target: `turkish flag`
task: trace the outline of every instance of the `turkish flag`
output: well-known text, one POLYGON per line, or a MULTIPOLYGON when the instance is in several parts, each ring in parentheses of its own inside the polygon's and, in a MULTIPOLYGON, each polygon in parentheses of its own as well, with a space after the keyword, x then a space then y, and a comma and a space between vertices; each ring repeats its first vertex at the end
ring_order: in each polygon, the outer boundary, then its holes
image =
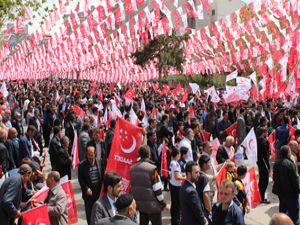
POLYGON ((133 100, 133 99, 136 95, 136 94, 131 87, 130 87, 126 93, 125 93, 124 97, 129 99, 132 100, 133 100))
POLYGON ((42 205, 42 206, 35 208, 32 209, 22 213, 22 219, 23 225, 39 225, 41 224, 46 225, 50 225, 50 222, 48 212, 48 205, 42 205))
POLYGON ((84 117, 85 113, 79 106, 75 105, 73 106, 73 110, 82 120, 84 117))
POLYGON ((227 178, 226 173, 227 175, 226 164, 225 162, 219 171, 216 177, 216 183, 218 188, 219 188, 223 180, 226 180, 227 178))
POLYGON ((163 89, 161 91, 161 95, 164 95, 169 93, 170 91, 170 87, 167 85, 163 85, 163 89))
POLYGON ((236 141, 236 131, 237 123, 236 122, 234 123, 225 130, 225 132, 229 135, 234 137, 234 144, 236 141))
POLYGON ((112 171, 118 173, 122 177, 122 181, 125 193, 128 193, 130 189, 130 170, 131 166, 137 162, 139 148, 142 142, 142 137, 143 129, 130 123, 130 122, 120 117, 119 117, 117 121, 114 133, 114 137, 112 143, 111 150, 107 164, 106 173, 112 171))
POLYGON ((74 224, 78 222, 78 217, 77 212, 76 203, 72 186, 71 181, 67 181, 67 182, 61 184, 61 186, 65 192, 67 197, 67 208, 68 220, 68 224, 74 224))
POLYGON ((188 97, 188 92, 185 92, 182 97, 181 100, 182 103, 185 103, 187 101, 188 97))
POLYGON ((245 186, 246 194, 247 192, 248 201, 250 204, 251 208, 256 208, 259 203, 261 202, 261 198, 259 190, 256 176, 255 171, 255 167, 251 167, 248 171, 245 178, 244 177, 243 182, 245 186))
POLYGON ((72 168, 74 169, 78 166, 79 162, 78 149, 78 136, 76 130, 74 133, 74 139, 72 149, 72 154, 73 158, 72 161, 72 168))
POLYGON ((269 146, 273 162, 274 160, 275 162, 276 154, 276 130, 272 130, 274 131, 268 136, 269 146))
POLYGON ((246 155, 247 155, 250 167, 255 166, 257 161, 257 141, 256 136, 254 130, 254 128, 252 128, 247 135, 241 144, 241 145, 245 147, 246 151, 246 155))
POLYGON ((211 133, 206 131, 204 131, 204 139, 205 141, 209 141, 211 136, 211 133))
POLYGON ((167 155, 166 150, 167 152, 165 141, 163 141, 161 157, 161 174, 163 178, 168 178, 168 170, 167 159, 167 155))

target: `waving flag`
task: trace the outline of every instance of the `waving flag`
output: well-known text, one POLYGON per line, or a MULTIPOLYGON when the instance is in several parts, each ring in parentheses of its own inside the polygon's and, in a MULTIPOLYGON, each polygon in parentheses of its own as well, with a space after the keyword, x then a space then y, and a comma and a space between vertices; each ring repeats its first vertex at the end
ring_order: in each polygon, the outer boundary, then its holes
POLYGON ((168 178, 168 170, 167 159, 167 155, 166 150, 167 152, 167 147, 164 141, 163 142, 162 148, 161 159, 161 174, 163 178, 168 178))
POLYGON ((130 170, 131 166, 137 162, 138 154, 138 150, 142 142, 142 137, 143 129, 134 125, 127 121, 122 118, 118 118, 115 129, 114 137, 112 143, 111 151, 109 157, 106 170, 106 173, 112 171, 113 171, 121 175, 124 189, 124 192, 129 192, 130 188, 130 170))
POLYGON ((257 161, 257 141, 256 136, 254 130, 254 128, 252 128, 249 132, 244 140, 241 144, 246 150, 246 155, 247 155, 250 167, 255 166, 257 161))
POLYGON ((74 169, 78 166, 79 162, 78 149, 78 139, 77 132, 75 131, 73 144, 72 149, 72 157, 73 155, 72 164, 72 168, 74 169))
POLYGON ((22 213, 22 221, 23 225, 41 225, 39 224, 46 225, 50 225, 50 222, 48 212, 48 205, 42 205, 42 206, 34 208, 30 210, 26 211, 22 213))
POLYGON ((261 202, 261 198, 259 190, 256 176, 255 171, 255 167, 251 167, 248 171, 245 178, 244 177, 243 181, 245 185, 246 194, 247 192, 248 201, 250 204, 251 208, 256 208, 259 203, 261 202))

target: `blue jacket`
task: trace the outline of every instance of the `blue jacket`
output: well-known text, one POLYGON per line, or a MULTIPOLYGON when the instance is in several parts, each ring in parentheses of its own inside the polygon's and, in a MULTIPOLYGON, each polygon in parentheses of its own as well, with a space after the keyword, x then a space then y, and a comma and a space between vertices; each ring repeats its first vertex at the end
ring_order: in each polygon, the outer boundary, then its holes
POLYGON ((185 181, 180 190, 180 204, 182 213, 182 217, 180 225, 204 225, 206 221, 202 208, 200 199, 196 189, 189 181, 185 181))
POLYGON ((284 145, 288 144, 289 138, 290 138, 289 129, 287 124, 283 124, 285 125, 282 125, 278 127, 277 126, 276 133, 276 150, 278 150, 284 145))
POLYGON ((21 200, 22 196, 22 182, 21 177, 18 173, 16 176, 13 176, 6 179, 2 185, 0 189, 0 211, 1 225, 8 225, 13 221, 18 209, 20 209, 21 200))
POLYGON ((227 213, 224 219, 220 221, 224 222, 220 224, 219 220, 221 211, 222 211, 222 203, 220 202, 215 203, 212 209, 212 217, 213 225, 244 225, 244 216, 239 206, 238 206, 232 201, 227 211, 227 213))
POLYGON ((32 143, 29 137, 26 134, 22 136, 19 143, 19 151, 20 151, 19 156, 20 158, 19 157, 20 162, 26 157, 32 158, 32 153, 31 149, 32 147, 32 143))

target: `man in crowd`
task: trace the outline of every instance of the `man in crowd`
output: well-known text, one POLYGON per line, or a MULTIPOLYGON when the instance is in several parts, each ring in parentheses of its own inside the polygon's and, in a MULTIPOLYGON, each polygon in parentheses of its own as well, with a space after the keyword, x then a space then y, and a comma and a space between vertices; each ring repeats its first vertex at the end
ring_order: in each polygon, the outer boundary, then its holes
POLYGON ((25 157, 29 157, 31 160, 34 155, 35 157, 34 150, 35 152, 34 146, 32 141, 34 137, 36 132, 36 128, 35 127, 30 125, 29 127, 28 125, 27 131, 25 135, 21 137, 20 142, 20 148, 19 146, 20 152, 20 160, 24 159, 25 157))
POLYGON ((186 175, 186 179, 181 188, 180 193, 180 204, 182 212, 181 211, 182 214, 181 225, 208 225, 208 223, 204 215, 203 210, 201 205, 201 201, 197 192, 195 182, 197 182, 200 176, 200 170, 199 166, 196 162, 192 161, 188 161, 185 168, 186 175))
POLYGON ((104 189, 104 193, 94 204, 91 213, 91 225, 95 225, 100 224, 101 219, 115 216, 117 212, 116 206, 115 204, 120 194, 123 189, 122 183, 120 175, 117 174, 113 172, 109 172, 105 174, 103 181, 104 189))
POLYGON ((93 205, 97 200, 99 197, 103 180, 104 168, 102 163, 101 165, 101 161, 96 160, 96 151, 95 147, 91 146, 87 147, 86 155, 86 159, 81 162, 78 168, 78 179, 82 192, 82 197, 84 201, 86 216, 88 224, 89 225, 91 224, 91 214, 93 205))
POLYGON ((233 224, 238 225, 244 225, 244 216, 240 207, 233 202, 233 199, 235 195, 234 190, 235 192, 235 186, 233 182, 228 180, 224 180, 221 184, 219 191, 220 198, 220 202, 217 203, 213 206, 212 211, 212 224, 215 225, 229 225, 233 224))
POLYGON ((30 166, 26 164, 22 164, 19 169, 19 173, 15 176, 12 176, 5 180, 0 189, 0 215, 1 225, 8 225, 15 224, 15 220, 21 217, 20 207, 21 207, 22 184, 27 183, 30 179, 30 175, 31 177, 32 170, 30 166))
POLYGON ((280 160, 274 163, 273 172, 273 180, 274 182, 272 192, 278 196, 279 200, 279 212, 287 214, 291 218, 295 225, 300 225, 299 218, 299 202, 298 198, 299 194, 299 177, 296 170, 296 167, 292 160, 290 159, 291 153, 289 146, 285 145, 280 148, 279 154, 280 160))
POLYGON ((83 161, 84 160, 86 155, 86 151, 87 145, 90 140, 89 131, 89 125, 87 124, 83 124, 82 130, 79 135, 78 138, 78 149, 79 161, 83 161))
POLYGON ((112 217, 108 217, 100 220, 97 224, 98 225, 135 225, 137 224, 132 221, 135 219, 136 213, 136 203, 132 196, 129 194, 122 194, 117 200, 115 204, 116 210, 117 208, 117 213, 116 215, 112 217))
POLYGON ((162 210, 167 206, 164 200, 164 197, 162 191, 162 184, 158 173, 157 168, 150 159, 151 155, 150 149, 147 145, 142 145, 139 150, 140 161, 131 167, 130 173, 131 181, 130 179, 131 187, 131 192, 133 196, 137 203, 137 207, 140 213, 140 225, 148 225, 149 221, 151 221, 152 225, 162 225, 162 210))
POLYGON ((60 174, 56 171, 52 171, 48 174, 46 182, 49 189, 49 191, 47 197, 43 203, 48 204, 48 212, 51 225, 68 225, 67 204, 67 197, 65 193, 60 184, 60 174))

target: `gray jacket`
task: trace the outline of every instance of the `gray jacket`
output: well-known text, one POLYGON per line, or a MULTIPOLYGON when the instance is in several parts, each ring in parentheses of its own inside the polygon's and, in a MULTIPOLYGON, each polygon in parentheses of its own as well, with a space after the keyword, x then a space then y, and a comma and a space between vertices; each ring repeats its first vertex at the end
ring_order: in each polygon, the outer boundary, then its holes
POLYGON ((111 205, 108 199, 107 194, 105 194, 101 197, 94 203, 91 214, 91 220, 90 225, 95 225, 100 223, 98 222, 104 218, 112 217, 113 215, 113 213, 111 205))
POLYGON ((90 140, 89 134, 85 131, 83 131, 79 134, 78 141, 78 148, 79 158, 80 162, 85 159, 86 155, 86 152, 87 144, 90 140))
POLYGON ((65 193, 60 184, 58 184, 53 188, 51 189, 52 193, 49 198, 48 205, 48 212, 51 225, 68 225, 67 206, 67 197, 65 193))
POLYGON ((101 219, 100 221, 95 224, 97 225, 136 225, 136 223, 134 223, 127 217, 120 215, 115 215, 114 217, 101 219))

